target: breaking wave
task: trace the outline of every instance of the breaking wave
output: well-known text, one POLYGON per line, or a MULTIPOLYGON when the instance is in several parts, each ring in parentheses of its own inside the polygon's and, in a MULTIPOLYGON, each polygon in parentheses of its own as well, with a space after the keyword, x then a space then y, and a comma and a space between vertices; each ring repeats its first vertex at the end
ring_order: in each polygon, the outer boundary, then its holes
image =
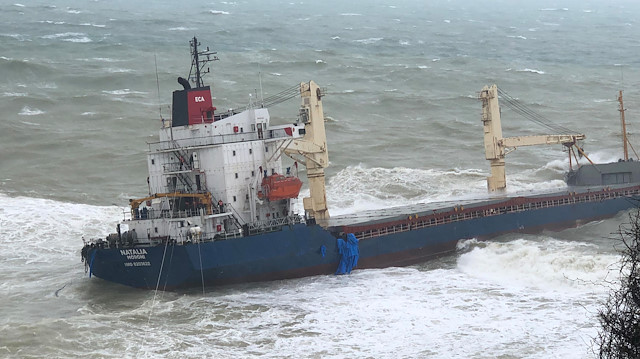
POLYGON ((33 109, 27 106, 26 106, 22 108, 22 109, 19 113, 19 115, 26 116, 31 116, 40 115, 45 113, 46 112, 36 108, 33 108, 33 109))

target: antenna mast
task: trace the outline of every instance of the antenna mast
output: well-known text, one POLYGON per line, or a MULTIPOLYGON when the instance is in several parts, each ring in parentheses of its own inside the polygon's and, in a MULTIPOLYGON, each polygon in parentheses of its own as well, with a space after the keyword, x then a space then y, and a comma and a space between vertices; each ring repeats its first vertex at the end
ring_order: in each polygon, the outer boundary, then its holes
POLYGON ((202 76, 210 72, 210 68, 203 69, 208 62, 219 60, 220 59, 216 56, 217 52, 211 52, 208 46, 205 51, 198 51, 198 47, 200 44, 195 36, 194 36, 190 43, 191 48, 192 62, 190 71, 189 76, 189 80, 194 83, 196 88, 204 87, 202 76))
POLYGON ((624 116, 625 111, 624 104, 623 106, 623 101, 622 90, 619 90, 619 94, 618 99, 620 107, 619 109, 620 113, 622 131, 623 147, 624 157, 624 161, 628 161, 628 143, 626 127, 625 114, 624 116))

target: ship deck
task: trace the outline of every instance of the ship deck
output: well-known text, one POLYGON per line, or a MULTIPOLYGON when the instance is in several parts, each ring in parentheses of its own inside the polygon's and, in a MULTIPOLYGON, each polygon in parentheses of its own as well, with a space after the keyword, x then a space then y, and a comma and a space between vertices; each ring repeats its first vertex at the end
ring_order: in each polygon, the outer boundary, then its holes
POLYGON ((338 215, 319 223, 325 227, 366 226, 397 221, 405 221, 410 217, 415 218, 462 211, 468 212, 478 208, 490 207, 516 198, 527 198, 533 200, 539 198, 578 195, 606 190, 615 190, 624 188, 637 187, 633 184, 620 184, 622 185, 579 187, 570 186, 548 191, 510 193, 497 195, 488 194, 483 198, 463 198, 446 201, 431 202, 392 207, 384 209, 367 210, 353 213, 338 215))

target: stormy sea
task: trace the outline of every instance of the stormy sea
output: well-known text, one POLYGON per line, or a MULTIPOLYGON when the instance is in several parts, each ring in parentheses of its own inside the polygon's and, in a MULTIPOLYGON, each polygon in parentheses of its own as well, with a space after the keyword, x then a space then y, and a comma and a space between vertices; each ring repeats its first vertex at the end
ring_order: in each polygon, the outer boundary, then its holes
MULTIPOLYGON (((607 297, 619 258, 611 238, 630 213, 560 231, 506 235, 484 242, 472 238, 459 242, 456 254, 410 267, 353 271, 349 276, 332 275, 177 292, 161 292, 133 289, 88 277, 79 255, 84 239, 107 236, 128 211, 128 199, 147 195, 146 143, 156 140, 162 117, 170 117, 171 91, 181 88, 175 78, 188 75, 190 66, 189 41, 194 35, 219 56, 203 80, 213 88, 214 105, 219 109, 242 108, 255 101, 311 79, 327 90, 324 103, 330 163, 327 173, 327 198, 331 214, 356 214, 360 211, 412 204, 485 197, 489 163, 485 160, 479 91, 492 83, 549 121, 587 136, 583 149, 594 162, 614 162, 623 155, 617 92, 623 89, 628 131, 634 144, 640 127, 640 4, 630 0, 599 1, 591 0, 493 1, 449 0, 205 1, 201 2, 97 0, 13 0, 0 3, 0 348, 2 358, 592 358, 592 341, 598 330, 597 312, 607 297)), ((520 148, 506 157, 508 193, 531 193, 566 188, 563 177, 570 164, 562 145, 520 148)), ((546 134, 548 130, 505 108, 501 109, 505 136, 546 134)), ((296 120, 299 98, 270 108, 272 123, 283 124, 296 120)))

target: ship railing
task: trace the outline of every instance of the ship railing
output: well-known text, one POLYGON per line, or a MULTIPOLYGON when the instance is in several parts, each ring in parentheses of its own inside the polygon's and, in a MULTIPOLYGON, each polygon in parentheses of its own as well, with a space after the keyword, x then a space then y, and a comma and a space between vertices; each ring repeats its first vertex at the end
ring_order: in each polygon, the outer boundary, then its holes
POLYGON ((195 217, 200 216, 205 213, 205 209, 203 207, 201 208, 189 209, 181 211, 159 210, 150 209, 146 211, 140 210, 134 211, 134 220, 157 219, 167 219, 176 218, 195 217))
POLYGON ((297 216, 290 216, 258 221, 253 222, 246 225, 249 235, 253 234, 270 232, 279 231, 283 226, 288 225, 293 225, 298 223, 302 223, 302 217, 295 215, 297 216))
POLYGON ((355 231, 355 235, 359 240, 366 239, 428 227, 436 226, 483 217, 495 216, 499 215, 560 206, 578 203, 598 202, 613 198, 635 196, 640 195, 640 189, 635 189, 613 190, 605 190, 597 192, 575 193, 569 193, 568 197, 540 200, 536 202, 534 198, 528 199, 532 202, 504 205, 500 206, 498 203, 495 207, 483 207, 480 209, 473 209, 463 210, 450 212, 430 215, 420 217, 416 217, 400 223, 396 222, 392 225, 373 228, 362 231, 355 231))
MULTIPOLYGON (((193 243, 199 243, 212 242, 231 239, 243 237, 243 234, 239 232, 220 232, 213 234, 202 234, 197 236, 184 238, 185 237, 180 237, 179 239, 171 242, 179 245, 183 245, 193 243)), ((167 236, 165 237, 161 237, 161 239, 155 243, 165 243, 170 238, 167 236)))
POLYGON ((173 161, 175 162, 170 162, 163 164, 163 172, 166 173, 176 172, 185 171, 189 171, 189 170, 182 162, 178 161, 173 161))
POLYGON ((170 161, 172 162, 167 162, 162 165, 163 171, 165 173, 179 173, 194 172, 198 173, 200 169, 194 168, 192 168, 193 165, 189 163, 189 164, 178 161, 170 161))
POLYGON ((267 134, 266 138, 270 139, 285 138, 293 138, 293 134, 288 134, 285 129, 275 129, 273 130, 267 130, 266 133, 267 134))
POLYGON ((166 151, 180 149, 190 147, 206 146, 254 140, 257 140, 257 133, 253 132, 241 132, 232 134, 198 137, 183 139, 175 139, 172 141, 161 141, 148 143, 149 147, 149 151, 153 152, 156 151, 166 151))
POLYGON ((241 132, 221 135, 196 137, 184 139, 175 139, 171 141, 165 141, 149 142, 148 144, 150 153, 151 152, 177 150, 188 147, 192 147, 207 146, 263 139, 275 139, 282 138, 282 139, 293 138, 294 137, 286 133, 285 129, 275 129, 273 130, 263 130, 247 132, 241 132))

